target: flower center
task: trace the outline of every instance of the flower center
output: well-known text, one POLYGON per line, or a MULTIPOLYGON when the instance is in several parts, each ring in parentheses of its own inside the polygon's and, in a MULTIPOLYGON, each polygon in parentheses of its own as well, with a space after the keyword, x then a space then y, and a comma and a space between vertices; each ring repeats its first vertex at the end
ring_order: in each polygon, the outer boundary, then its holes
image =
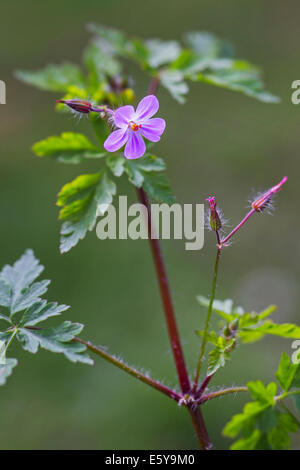
POLYGON ((139 125, 132 121, 129 122, 129 126, 134 132, 138 131, 141 127, 141 125, 139 125))

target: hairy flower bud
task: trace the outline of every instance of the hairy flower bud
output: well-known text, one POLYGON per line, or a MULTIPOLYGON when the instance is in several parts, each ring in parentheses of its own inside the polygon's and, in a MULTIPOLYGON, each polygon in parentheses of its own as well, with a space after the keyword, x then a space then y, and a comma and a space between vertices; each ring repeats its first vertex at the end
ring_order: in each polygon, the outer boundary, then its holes
POLYGON ((210 206, 210 226, 213 231, 218 231, 222 228, 222 224, 221 220, 220 215, 216 207, 217 205, 217 203, 214 196, 212 197, 208 197, 206 200, 209 202, 210 206))
POLYGON ((68 100, 57 100, 57 103, 62 103, 66 105, 73 110, 77 112, 85 114, 89 114, 93 109, 93 107, 91 103, 87 101, 76 99, 72 99, 68 100))
POLYGON ((269 205, 271 200, 275 193, 276 193, 281 190, 282 185, 287 181, 287 177, 284 177, 278 184, 274 186, 270 189, 262 194, 259 195, 251 204, 252 209, 253 209, 258 212, 262 212, 269 205))

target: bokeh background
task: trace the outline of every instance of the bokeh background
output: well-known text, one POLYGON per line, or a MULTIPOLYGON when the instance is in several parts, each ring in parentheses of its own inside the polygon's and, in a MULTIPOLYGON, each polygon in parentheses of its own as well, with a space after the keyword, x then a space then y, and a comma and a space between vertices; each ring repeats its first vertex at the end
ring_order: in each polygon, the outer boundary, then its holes
MULTIPOLYGON (((120 354, 130 363, 143 368, 173 387, 177 384, 150 253, 147 241, 99 241, 94 231, 68 254, 60 255, 58 250, 59 230, 55 200, 60 187, 81 172, 95 171, 100 163, 92 162, 79 167, 37 159, 29 149, 35 141, 65 131, 86 131, 87 124, 53 112, 56 95, 35 90, 17 81, 13 76, 15 69, 38 69, 49 63, 59 63, 65 60, 78 62, 89 37, 84 25, 91 21, 120 28, 135 36, 179 39, 185 31, 206 30, 228 39, 236 46, 236 55, 263 67, 267 89, 283 99, 279 105, 264 104, 239 94, 206 85, 191 85, 187 104, 183 107, 173 101, 166 91, 160 90, 161 115, 168 121, 167 132, 155 152, 165 157, 171 182, 178 201, 184 203, 201 203, 208 194, 215 194, 231 224, 237 223, 244 214, 252 188, 264 189, 276 183, 286 174, 290 179, 277 201, 275 216, 264 215, 253 218, 222 256, 217 298, 230 298, 246 308, 261 309, 274 302, 279 307, 275 317, 281 321, 299 321, 299 190, 300 107, 291 104, 291 82, 299 78, 299 2, 292 0, 284 4, 279 0, 226 1, 208 0, 152 0, 148 3, 137 0, 70 0, 32 1, 2 0, 0 38, 1 59, 0 78, 7 83, 7 105, 0 105, 0 208, 1 220, 0 243, 0 264, 12 263, 30 246, 45 266, 45 277, 53 280, 47 298, 72 305, 64 318, 86 324, 83 336, 120 354)), ((198 447, 187 413, 159 394, 96 357, 95 366, 74 365, 60 356, 42 350, 35 357, 13 344, 10 356, 19 358, 19 365, 5 387, 0 389, 0 412, 1 418, 0 449, 192 449, 198 447)), ((215 239, 207 232, 204 249, 198 252, 186 252, 182 241, 164 241, 163 245, 179 324, 190 372, 194 370, 199 342, 193 331, 202 325, 204 313, 194 298, 198 293, 208 295, 212 275, 215 239)), ((241 346, 225 369, 213 380, 213 386, 240 384, 256 378, 266 381, 272 379, 282 350, 291 353, 291 341, 269 338, 252 346, 241 346)), ((218 449, 228 448, 229 440, 222 437, 221 430, 232 414, 240 410, 247 397, 228 396, 211 402, 203 408, 212 440, 218 449)), ((148 79, 129 63, 126 70, 135 76, 137 93, 140 98, 147 88, 148 79)), ((119 191, 135 200, 134 191, 124 180, 119 191)), ((297 438, 292 445, 298 447, 297 438)))

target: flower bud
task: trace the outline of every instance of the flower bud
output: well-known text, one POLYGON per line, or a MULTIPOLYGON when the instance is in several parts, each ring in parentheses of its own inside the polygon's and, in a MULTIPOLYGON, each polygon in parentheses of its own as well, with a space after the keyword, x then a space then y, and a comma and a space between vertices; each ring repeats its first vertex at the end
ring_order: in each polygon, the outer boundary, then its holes
POLYGON ((210 206, 210 226, 213 231, 218 231, 222 228, 222 224, 220 216, 218 211, 216 207, 217 205, 217 203, 214 196, 212 197, 208 197, 206 200, 209 202, 210 206))
POLYGON ((262 212, 269 205, 271 200, 275 193, 276 193, 281 190, 282 185, 287 181, 287 177, 284 177, 278 184, 274 186, 270 189, 262 194, 259 195, 251 204, 252 209, 253 209, 258 212, 262 212))
POLYGON ((57 103, 62 103, 66 105, 73 110, 77 112, 85 114, 89 114, 93 109, 93 107, 91 103, 87 101, 76 99, 72 99, 68 100, 57 100, 57 103))

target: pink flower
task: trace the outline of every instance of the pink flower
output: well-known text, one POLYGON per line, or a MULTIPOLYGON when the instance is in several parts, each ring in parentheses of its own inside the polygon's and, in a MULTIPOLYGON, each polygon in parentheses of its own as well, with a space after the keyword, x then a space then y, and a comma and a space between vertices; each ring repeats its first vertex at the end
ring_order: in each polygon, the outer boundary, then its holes
POLYGON ((146 150, 146 146, 143 137, 152 142, 158 142, 165 129, 166 124, 164 119, 151 117, 158 112, 159 106, 158 99, 153 95, 148 95, 141 100, 137 107, 136 112, 132 106, 128 105, 118 108, 114 114, 114 123, 119 129, 112 132, 104 143, 104 148, 109 152, 115 152, 125 145, 125 149, 124 154, 127 159, 135 159, 143 156, 146 150))

